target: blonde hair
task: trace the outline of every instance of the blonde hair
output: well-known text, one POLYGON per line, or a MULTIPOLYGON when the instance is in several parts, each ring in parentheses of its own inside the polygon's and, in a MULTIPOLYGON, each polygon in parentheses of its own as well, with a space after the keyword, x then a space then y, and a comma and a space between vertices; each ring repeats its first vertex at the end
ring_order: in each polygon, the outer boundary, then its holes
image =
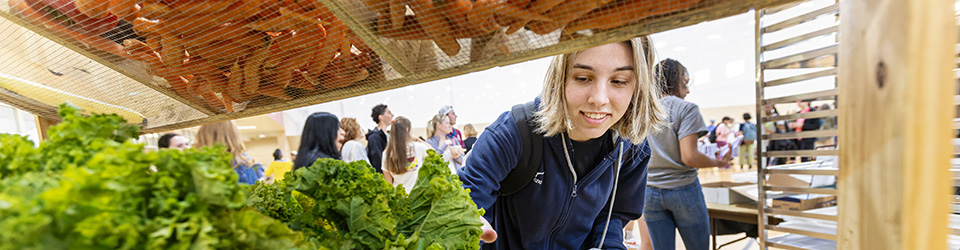
POLYGON ((448 119, 449 120, 448 116, 444 114, 436 114, 429 122, 428 120, 428 124, 426 128, 426 134, 427 138, 433 137, 436 130, 436 125, 441 124, 444 119, 448 119))
POLYGON ((358 138, 362 135, 362 130, 359 124, 355 118, 342 118, 340 122, 340 126, 345 132, 344 141, 349 141, 358 138))
POLYGON ((238 164, 248 165, 249 163, 246 158, 241 156, 246 150, 238 129, 233 121, 224 121, 216 123, 207 124, 200 127, 196 135, 196 147, 200 148, 219 144, 227 147, 227 152, 233 155, 238 164))
MULTIPOLYGON (((630 140, 635 144, 639 144, 651 133, 658 130, 664 125, 667 115, 659 101, 661 92, 653 78, 653 70, 654 58, 649 39, 645 36, 640 36, 620 43, 628 46, 633 53, 637 86, 630 103, 623 117, 610 127, 617 131, 619 135, 630 140)), ((565 90, 568 71, 574 60, 583 51, 579 51, 556 56, 551 63, 546 76, 538 112, 534 115, 538 125, 537 132, 542 133, 546 136, 552 136, 574 129, 572 122, 567 114, 565 90)))
POLYGON ((468 137, 475 136, 478 134, 475 128, 472 124, 466 124, 463 130, 464 136, 468 137))

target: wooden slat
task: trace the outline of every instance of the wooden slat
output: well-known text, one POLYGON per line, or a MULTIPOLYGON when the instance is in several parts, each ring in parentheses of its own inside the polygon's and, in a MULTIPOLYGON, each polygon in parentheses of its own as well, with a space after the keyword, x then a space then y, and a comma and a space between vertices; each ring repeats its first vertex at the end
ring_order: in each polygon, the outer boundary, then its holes
POLYGON ((831 110, 825 110, 815 111, 803 113, 798 113, 787 115, 782 115, 771 117, 762 117, 762 122, 782 121, 789 120, 805 119, 814 118, 823 118, 837 116, 839 115, 839 109, 833 109, 831 110))
POLYGON ((768 51, 782 48, 799 42, 808 40, 814 38, 838 32, 839 28, 838 26, 832 26, 830 27, 811 32, 801 35, 780 41, 769 45, 763 46, 763 51, 768 51))
POLYGON ((775 14, 784 10, 792 8, 798 6, 798 5, 803 3, 802 1, 798 1, 796 2, 790 3, 764 9, 764 15, 770 15, 775 14))
POLYGON ((799 217, 807 218, 824 220, 831 221, 837 221, 837 215, 830 215, 816 214, 807 212, 779 209, 767 208, 765 212, 772 214, 785 215, 799 217))
POLYGON ((839 169, 765 169, 764 171, 768 174, 791 174, 812 175, 830 175, 834 176, 839 175, 839 169))
POLYGON ((838 89, 828 89, 830 90, 825 90, 795 95, 768 99, 762 101, 763 105, 771 104, 775 104, 786 103, 805 100, 812 99, 817 99, 827 97, 832 97, 837 96, 839 92, 838 89))
POLYGON ((837 189, 819 188, 804 188, 790 187, 768 186, 764 186, 764 190, 769 191, 780 191, 789 193, 802 194, 808 194, 806 193, 816 194, 837 195, 837 189))
POLYGON ((770 33, 774 32, 791 27, 813 20, 827 14, 834 14, 838 13, 838 5, 834 4, 802 15, 779 22, 765 27, 761 29, 762 33, 770 33))
POLYGON ((842 47, 840 52, 838 77, 841 88, 838 106, 842 107, 838 123, 840 133, 840 174, 838 181, 839 196, 838 249, 946 249, 950 208, 952 176, 947 169, 953 148, 950 144, 951 120, 957 115, 953 100, 958 86, 952 72, 958 35, 954 0, 931 0, 915 1, 893 0, 843 0, 841 10, 842 47))
POLYGON ((782 232, 798 234, 802 235, 821 239, 837 241, 837 236, 832 234, 828 234, 803 230, 782 227, 780 226, 776 226, 766 225, 768 229, 782 232))
POLYGON ((770 87, 782 85, 802 81, 822 77, 834 75, 836 74, 836 68, 828 68, 828 69, 817 71, 796 76, 779 79, 770 81, 763 84, 764 87, 770 87))
POLYGON ((0 102, 7 104, 18 109, 23 110, 43 118, 58 121, 62 120, 57 113, 57 107, 51 106, 39 101, 34 100, 20 95, 15 92, 8 90, 4 88, 0 88, 0 102))
POLYGON ((812 138, 819 137, 838 136, 838 130, 834 129, 830 130, 822 130, 806 131, 790 133, 764 134, 762 135, 762 139, 767 140, 795 139, 800 138, 812 138))
POLYGON ((765 69, 776 69, 781 68, 790 64, 813 60, 823 56, 833 55, 837 54, 839 45, 836 44, 825 47, 804 52, 787 56, 782 57, 764 62, 763 65, 765 69))
POLYGON ((806 156, 834 156, 839 155, 839 150, 788 150, 786 151, 770 151, 762 153, 766 157, 785 157, 806 156))
POLYGON ((789 245, 771 242, 767 241, 769 242, 766 242, 767 246, 784 249, 791 250, 807 250, 809 249, 797 247, 789 245))

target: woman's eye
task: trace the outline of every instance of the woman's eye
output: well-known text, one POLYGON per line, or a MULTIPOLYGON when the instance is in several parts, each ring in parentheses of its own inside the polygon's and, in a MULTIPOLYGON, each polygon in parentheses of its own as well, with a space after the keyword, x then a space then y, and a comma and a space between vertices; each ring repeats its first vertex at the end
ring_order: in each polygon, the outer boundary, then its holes
POLYGON ((613 83, 617 85, 626 85, 628 82, 624 80, 612 80, 612 84, 613 83))
POLYGON ((574 80, 580 82, 584 82, 589 81, 589 78, 588 77, 578 76, 579 77, 575 77, 574 80))

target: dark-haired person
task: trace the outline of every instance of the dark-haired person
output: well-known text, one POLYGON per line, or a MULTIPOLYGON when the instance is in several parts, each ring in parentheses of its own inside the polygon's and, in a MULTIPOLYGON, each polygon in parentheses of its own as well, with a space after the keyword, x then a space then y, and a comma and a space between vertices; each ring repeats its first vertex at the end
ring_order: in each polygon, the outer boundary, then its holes
POLYGON ((370 131, 366 134, 367 144, 367 155, 370 163, 377 172, 382 172, 382 155, 388 141, 386 130, 390 125, 393 120, 394 115, 385 104, 377 104, 372 110, 371 117, 376 124, 377 122, 377 127, 370 131))
MULTIPOLYGON (((678 229, 686 249, 704 250, 709 248, 710 227, 708 214, 698 177, 697 169, 724 166, 728 164, 731 158, 729 153, 718 160, 712 159, 697 150, 697 140, 708 132, 697 104, 683 100, 690 91, 688 88, 689 76, 687 69, 676 60, 666 59, 658 63, 655 70, 662 97, 660 102, 669 114, 667 120, 669 127, 653 134, 649 140, 653 151, 648 168, 647 188, 644 195, 645 203, 643 214, 654 249, 675 249, 675 233, 678 229)), ((717 129, 727 128, 722 122, 717 129)))
POLYGON ((174 149, 181 150, 181 151, 188 148, 188 139, 180 135, 172 133, 168 133, 160 137, 158 141, 158 148, 163 149, 169 148, 174 149))
POLYGON ((740 123, 739 133, 743 135, 744 139, 739 147, 739 163, 741 167, 748 166, 748 169, 753 167, 754 157, 754 152, 756 148, 755 142, 757 138, 757 125, 751 122, 752 116, 748 113, 744 113, 743 116, 744 122, 740 123))
MULTIPOLYGON (((790 123, 788 126, 796 132, 819 130, 822 124, 820 118, 802 118, 790 123)), ((797 138, 795 141, 798 150, 811 150, 815 149, 815 143, 817 138, 809 137, 797 138)), ((804 100, 800 101, 797 101, 797 105, 800 110, 799 113, 805 113, 815 111, 817 110, 811 106, 812 100, 804 100)), ((805 156, 801 158, 801 162, 813 161, 814 157, 805 156)))
POLYGON ((310 115, 306 120, 302 134, 297 158, 294 162, 293 171, 303 167, 309 167, 320 158, 341 159, 340 150, 343 145, 339 142, 343 140, 344 132, 340 127, 337 116, 327 112, 317 112, 310 115))
POLYGON ((410 121, 401 116, 396 118, 390 134, 390 141, 383 154, 383 161, 382 163, 385 180, 395 186, 402 185, 408 194, 415 185, 418 176, 418 172, 424 161, 429 146, 413 138, 410 133, 411 127, 410 121))
POLYGON ((293 162, 283 160, 283 154, 280 149, 276 149, 273 154, 274 161, 269 164, 264 174, 265 178, 277 180, 283 180, 286 173, 292 170, 293 162))

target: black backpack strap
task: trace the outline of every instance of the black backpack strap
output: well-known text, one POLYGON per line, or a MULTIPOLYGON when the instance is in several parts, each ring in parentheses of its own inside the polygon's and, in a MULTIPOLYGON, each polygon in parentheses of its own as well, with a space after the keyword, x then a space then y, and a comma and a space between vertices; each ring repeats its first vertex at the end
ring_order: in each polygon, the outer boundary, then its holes
POLYGON ((522 151, 520 159, 515 167, 500 184, 501 188, 498 192, 498 196, 508 196, 516 193, 521 190, 534 179, 541 162, 543 153, 543 135, 534 132, 532 124, 533 122, 532 118, 537 109, 535 102, 527 102, 529 103, 513 105, 511 112, 516 122, 521 137, 522 151))

